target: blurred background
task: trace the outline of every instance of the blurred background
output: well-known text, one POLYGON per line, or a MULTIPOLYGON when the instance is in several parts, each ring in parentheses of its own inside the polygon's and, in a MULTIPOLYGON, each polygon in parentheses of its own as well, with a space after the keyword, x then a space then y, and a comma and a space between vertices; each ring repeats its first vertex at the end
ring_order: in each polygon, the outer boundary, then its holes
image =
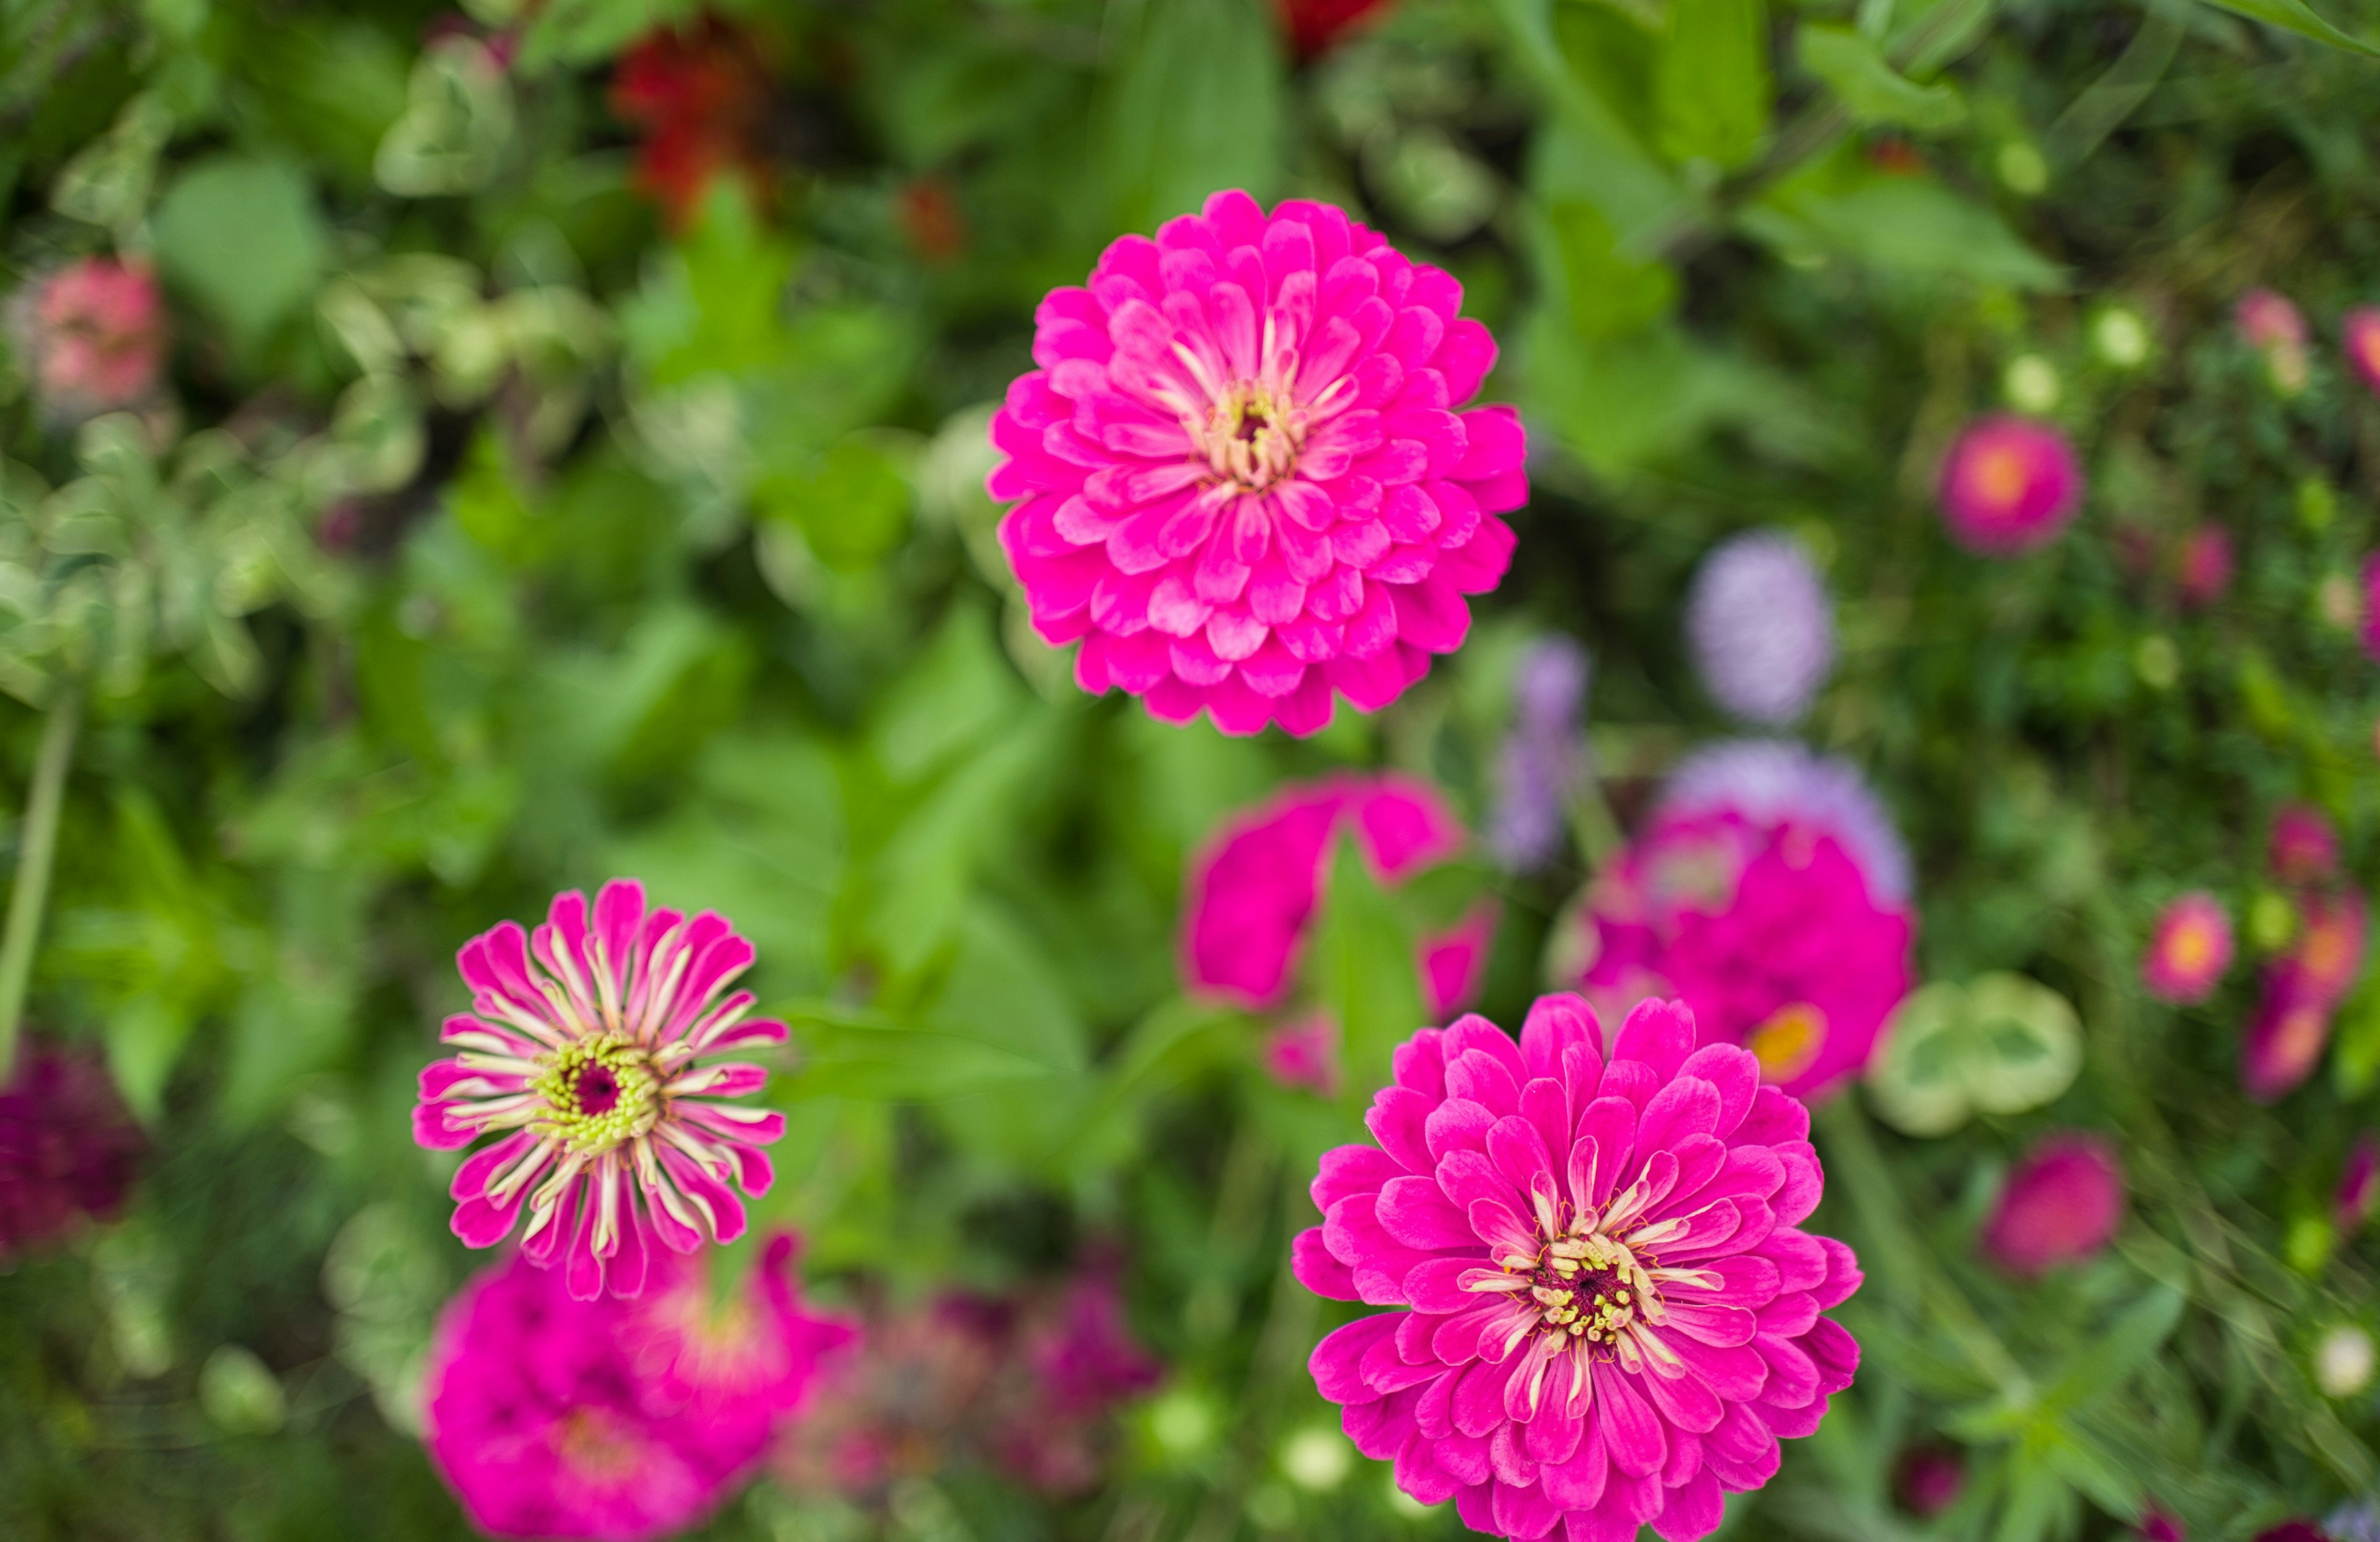
POLYGON ((16 875, 0 1016, 23 1026, 0 1108, 0 1533, 33 1539, 437 1538, 473 1533, 423 1448, 422 1376, 439 1308, 481 1266, 447 1231, 455 1155, 416 1147, 409 1112, 468 937, 617 874, 733 918, 759 952, 750 984, 795 1032, 764 1097, 791 1122, 731 1281, 777 1227, 800 1232, 805 1299, 868 1328, 858 1351, 692 1536, 774 1541, 1457 1537, 1354 1450, 1305 1369, 1315 1340, 1350 1315, 1287 1273, 1318 1152, 1353 1138, 1395 1041, 1468 1003, 1515 1028, 1532 996, 1595 971, 1670 771, 1708 744, 1755 732, 1842 759, 1874 792, 1889 905, 1914 931, 1881 1055, 1861 1044, 1817 1116, 1831 1192, 1812 1224, 1861 1250, 1860 1378, 1728 1534, 1826 1540, 2250 1537, 2291 1519, 2380 1537, 2370 1208, 2380 994, 2363 983, 2363 891, 2380 859, 2373 575, 2380 395, 2380 14, 2354 0, 5 0, 0 16, 6 358, 0 397, 0 857, 16 875), (1517 559, 1455 653, 1390 709, 1297 740, 1158 723, 1130 697, 1088 698, 1030 626, 984 491, 990 414, 1031 360, 1034 306, 1100 253, 1229 188, 1334 202, 1454 277, 1503 350, 1484 396, 1518 405, 1531 439, 1517 559), (1292 783, 1396 775, 1465 831, 1418 876, 1390 880, 1344 830, 1322 852, 1291 975, 1246 999, 1204 988, 1183 929, 1201 856, 1292 783), (2057 514, 2017 543, 1982 538, 1944 464, 1970 428, 2016 422, 2057 514), (2159 931, 2187 893, 2204 935, 2159 931))

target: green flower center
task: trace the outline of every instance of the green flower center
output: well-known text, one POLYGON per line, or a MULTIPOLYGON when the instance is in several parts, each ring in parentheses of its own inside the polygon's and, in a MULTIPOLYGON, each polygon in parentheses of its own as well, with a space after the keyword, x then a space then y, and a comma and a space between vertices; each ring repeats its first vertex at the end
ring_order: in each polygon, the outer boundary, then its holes
POLYGON ((614 1035, 577 1041, 553 1052, 532 1088, 546 1103, 546 1111, 533 1126, 541 1134, 559 1137, 570 1151, 596 1155, 649 1131, 659 1118, 659 1084, 649 1051, 626 1037, 614 1035))

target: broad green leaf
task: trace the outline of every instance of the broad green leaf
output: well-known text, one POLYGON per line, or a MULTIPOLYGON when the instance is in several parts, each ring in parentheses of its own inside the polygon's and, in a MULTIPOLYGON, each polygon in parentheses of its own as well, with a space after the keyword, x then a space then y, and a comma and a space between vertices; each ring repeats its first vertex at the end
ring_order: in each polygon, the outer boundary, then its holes
POLYGON ((1126 26, 1122 63, 1109 82, 1102 140, 1118 228, 1148 230, 1178 214, 1195 212, 1211 192, 1238 187, 1269 202, 1283 173, 1286 120, 1286 71, 1274 20, 1256 0, 1139 0, 1113 13, 1126 26))
POLYGON ((1830 88, 1860 124, 1898 124, 1922 130, 1939 130, 1964 121, 1967 107, 1954 85, 1945 82, 1921 86, 1895 70, 1874 42, 1852 27, 1807 21, 1797 30, 1795 41, 1799 61, 1830 88))
POLYGON ((2315 11, 2305 0, 2204 0, 2208 4, 2246 18, 2276 26, 2321 42, 2367 55, 2380 56, 2380 48, 2345 31, 2315 11))
POLYGON ((1677 162, 1707 161, 1726 169, 1743 164, 1758 150, 1768 130, 1773 87, 1767 63, 1767 28, 1765 0, 1671 0, 1670 30, 1655 69, 1657 142, 1663 153, 1677 162))
POLYGON ((1665 263, 1631 257, 1617 250, 1617 233, 1593 203, 1566 198, 1550 203, 1545 212, 1559 254, 1569 318, 1579 337, 1597 340, 1630 332, 1670 311, 1679 292, 1676 273, 1665 263))
POLYGON ((911 785, 950 763, 1014 716, 1026 697, 997 648, 987 618, 972 604, 954 608, 900 678, 883 694, 869 737, 877 758, 895 784, 911 785))
POLYGON ((1973 284, 2032 289, 2056 289, 2067 283, 2066 272, 2025 245, 1992 208, 1965 197, 1929 176, 1886 174, 1864 164, 1855 152, 1845 152, 1780 184, 1738 216, 1745 231, 1791 256, 1803 259, 1835 254, 1884 273, 1922 280, 1959 279, 1973 284))
POLYGON ((917 970, 946 941, 956 923, 967 886, 987 854, 1011 832, 1003 811, 1014 807, 1029 777, 1046 763, 1057 742, 1055 718, 1038 711, 1024 717, 948 774, 893 832, 872 868, 872 896, 867 911, 867 933, 897 973, 917 970))
POLYGON ((310 295, 329 256, 329 237, 305 177, 285 164, 224 154, 204 159, 179 175, 162 200, 153 220, 159 261, 167 277, 225 326, 243 346, 252 346, 310 295))

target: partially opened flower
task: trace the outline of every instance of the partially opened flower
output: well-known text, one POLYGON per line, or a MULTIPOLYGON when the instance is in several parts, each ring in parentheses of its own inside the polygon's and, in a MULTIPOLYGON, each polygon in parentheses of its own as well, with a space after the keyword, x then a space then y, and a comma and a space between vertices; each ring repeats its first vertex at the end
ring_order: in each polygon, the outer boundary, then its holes
POLYGON ((754 1471, 784 1420, 803 1403, 822 1363, 850 1342, 850 1327, 804 1311, 788 1278, 795 1245, 773 1238, 755 1278, 721 1312, 700 1267, 670 1255, 656 1255, 642 1299, 573 1299, 558 1276, 516 1255, 483 1271, 442 1311, 425 1379, 427 1446, 432 1463, 478 1527, 495 1536, 633 1542, 676 1534, 709 1515, 754 1471))
POLYGON ((2063 433, 2049 424, 2009 415, 1992 415, 1975 421, 1956 440, 1943 466, 1939 492, 1942 514, 1954 539, 1970 550, 1989 556, 2010 556, 2032 551, 2054 540, 2072 518, 2081 503, 2084 482, 2075 454, 2063 433))
POLYGON ((2341 1235, 2350 1235, 2370 1219, 2375 1198, 2380 1198, 2380 1139, 2368 1130, 2356 1137, 2346 1160, 2334 1196, 2333 1220, 2341 1235))
POLYGON ((2272 289, 2258 286, 2244 293, 2235 306, 2234 322, 2243 341, 2264 356, 2272 383, 2282 395, 2293 396, 2303 391, 2309 380, 2310 362, 2307 346, 2307 327, 2302 314, 2293 302, 2272 289))
POLYGON ((2096 1136, 2068 1132, 2046 1136, 2010 1172, 1981 1234, 1985 1250, 2004 1268, 2020 1276, 2036 1276, 2052 1268, 2089 1258, 2106 1246, 2121 1220, 2126 1198, 2122 1171, 2113 1147, 2096 1136))
POLYGON ((2182 540, 2179 560, 2179 590, 2184 604, 2200 609, 2216 602, 2227 592, 2234 575, 2235 562, 2231 540, 2223 527, 2210 523, 2198 526, 2182 540))
POLYGON ((616 879, 604 886, 591 911, 578 892, 561 893, 533 935, 508 920, 464 945, 457 962, 473 996, 473 1013, 447 1018, 442 1037, 461 1052, 421 1072, 415 1138, 430 1148, 458 1149, 487 1135, 499 1137, 465 1160, 453 1181, 455 1234, 475 1248, 502 1241, 524 1218, 522 1254, 540 1268, 561 1262, 573 1298, 639 1293, 660 1242, 680 1254, 743 1234, 747 1213, 731 1183, 755 1197, 769 1188, 773 1172, 761 1147, 783 1134, 784 1115, 733 1101, 763 1087, 766 1069, 722 1057, 787 1038, 783 1024, 747 1016, 756 999, 749 991, 722 992, 754 960, 754 949, 718 914, 647 908, 642 884, 616 879))
POLYGON ((1782 726, 1803 716, 1833 667, 1835 646, 1832 609, 1822 580, 1801 543, 1777 531, 1755 530, 1730 538, 1705 558, 1687 594, 1685 633, 1698 674, 1714 699, 1729 713, 1754 722, 1782 726))
POLYGON ((2344 351, 2352 369, 2367 388, 2380 394, 2380 306, 2365 305, 2351 307, 2342 318, 2342 336, 2344 351))
POLYGON ((1760 1488, 1779 1467, 1779 1439, 1811 1434, 1857 1367, 1858 1345, 1822 1312, 1848 1298, 1863 1279, 1848 1246, 1799 1230, 1824 1187, 1803 1105, 1760 1081, 1750 1053, 1724 1044, 1695 1049, 1692 1014, 1671 1002, 1639 1003, 1608 1048, 1592 1010, 1575 996, 1548 996, 1533 1007, 1518 1043, 1478 1016, 1417 1035, 1395 1053, 1395 1083, 1378 1095, 1366 1122, 1377 1142, 1327 1151, 1312 1191, 1325 1221, 1294 1240, 1293 1269, 1319 1295, 1397 1308, 1339 1328, 1317 1346, 1309 1364, 1323 1397, 1342 1405, 1345 1431, 1367 1456, 1393 1463, 1397 1486, 1424 1504, 1452 1500, 1467 1526, 1512 1538, 1629 1542, 1647 1522, 1669 1542, 1693 1542, 1718 1526, 1724 1493, 1760 1488))
POLYGON ((104 1062, 92 1051, 30 1039, 21 1044, 9 1081, 0 1088, 0 1266, 17 1252, 61 1240, 85 1220, 113 1219, 131 1185, 148 1143, 124 1105, 104 1062))
POLYGON ((1500 517, 1527 499, 1523 427, 1509 407, 1460 409, 1475 395, 1497 354, 1484 325, 1459 315, 1460 285, 1441 270, 1407 260, 1335 207, 1291 200, 1267 215, 1245 192, 1225 191, 1148 238, 1128 235, 1108 248, 1087 287, 1053 290, 1038 308, 1034 370, 1014 382, 990 433, 1002 458, 986 484, 994 500, 1016 503, 999 528, 1039 636, 1055 647, 1078 642, 1075 680, 1087 692, 1122 687, 1165 722, 1186 722, 1203 710, 1227 734, 1255 734, 1272 722, 1302 736, 1331 721, 1334 692, 1365 712, 1383 709, 1467 635, 1469 595, 1493 589, 1508 565, 1514 537, 1500 517))
POLYGON ((157 280, 148 267, 103 257, 85 257, 36 280, 12 307, 12 331, 31 369, 34 387, 46 415, 55 421, 70 422, 140 403, 157 390, 169 336, 164 303, 157 280))
POLYGON ((2175 898, 2160 914, 2153 938, 2142 960, 2142 980, 2146 990, 2159 999, 2180 1005, 2201 1002, 2211 993, 2231 963, 2235 942, 2228 917, 2219 900, 2204 891, 2192 891, 2175 898))
POLYGON ((2329 819, 2319 809, 2301 802, 2284 805, 2277 813, 2269 840, 2267 859, 2270 871, 2282 884, 2298 885, 2318 883, 2338 876, 2339 855, 2338 839, 2329 819))
MULTIPOLYGON (((1289 991, 1291 968, 1320 897, 1323 870, 1334 837, 1342 828, 1353 832, 1376 878, 1390 885, 1456 853, 1464 840, 1463 829, 1434 788, 1410 778, 1389 773, 1375 777, 1349 776, 1294 785, 1232 820, 1193 866, 1182 941, 1183 972, 1192 985, 1257 1007, 1279 1006, 1289 991)), ((1439 942, 1466 946, 1463 936, 1450 935, 1439 942)))
POLYGON ((1673 993, 1690 1007, 1706 1042, 1741 1044, 1754 1051, 1765 1078, 1801 1097, 1824 1093, 1865 1067, 1885 1022, 1911 988, 1910 953, 1915 915, 1906 900, 1907 857, 1888 820, 1850 768, 1782 745, 1738 745, 1716 748, 1682 768, 1645 830, 1600 874, 1585 909, 1589 959, 1581 983, 1600 1007, 1615 1008, 1645 990, 1673 993))

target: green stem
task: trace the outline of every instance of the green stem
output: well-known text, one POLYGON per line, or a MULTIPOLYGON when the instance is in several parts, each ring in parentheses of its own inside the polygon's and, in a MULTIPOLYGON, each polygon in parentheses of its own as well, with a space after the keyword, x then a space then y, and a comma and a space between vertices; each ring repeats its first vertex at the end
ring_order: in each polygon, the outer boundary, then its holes
POLYGON ((0 932, 0 1080, 11 1072, 49 885, 67 777, 79 724, 83 695, 79 682, 61 681, 46 715, 20 833, 18 861, 10 894, 4 934, 0 932))

